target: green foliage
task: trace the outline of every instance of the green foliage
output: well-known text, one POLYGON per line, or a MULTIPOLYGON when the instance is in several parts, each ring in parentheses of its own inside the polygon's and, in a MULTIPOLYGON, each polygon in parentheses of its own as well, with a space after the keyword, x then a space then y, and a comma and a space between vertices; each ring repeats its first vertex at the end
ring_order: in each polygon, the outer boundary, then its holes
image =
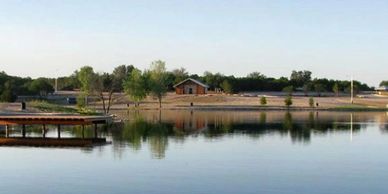
POLYGON ((233 93, 233 89, 231 84, 230 84, 228 80, 224 80, 221 85, 221 87, 225 93, 229 94, 233 93))
POLYGON ((81 85, 81 91, 87 94, 91 93, 91 89, 93 81, 94 73, 95 75, 93 68, 89 66, 85 66, 81 68, 77 74, 77 77, 81 85))
POLYGON ((160 60, 152 62, 149 72, 149 81, 150 91, 152 95, 158 99, 159 103, 159 107, 161 108, 162 98, 166 95, 167 91, 167 75, 165 62, 164 62, 160 60))
POLYGON ((76 100, 77 104, 77 108, 79 109, 81 108, 85 108, 87 105, 86 98, 88 97, 85 95, 82 94, 78 95, 76 100))
POLYGON ((293 86, 288 86, 282 89, 284 90, 281 90, 287 94, 287 95, 292 96, 292 94, 294 90, 293 86))
POLYGON ((335 83, 332 89, 332 90, 338 98, 339 95, 339 91, 340 91, 338 83, 335 83))
POLYGON ((285 106, 288 108, 293 104, 292 97, 293 96, 287 96, 284 101, 285 102, 285 106))
POLYGON ((266 105, 267 104, 267 100, 265 96, 262 96, 260 99, 260 104, 262 105, 266 105))
POLYGON ((309 106, 312 108, 315 106, 314 103, 315 105, 314 98, 310 97, 309 100, 309 106))
POLYGON ((294 71, 296 70, 292 71, 290 78, 291 83, 296 87, 301 87, 304 86, 302 85, 311 81, 311 77, 312 73, 311 71, 294 71))
POLYGON ((141 71, 137 69, 134 69, 131 73, 127 79, 123 84, 125 93, 134 101, 138 103, 146 97, 148 93, 148 88, 146 80, 145 75, 143 75, 141 71))
POLYGON ((76 113, 78 112, 77 109, 72 108, 50 103, 46 101, 32 101, 27 104, 30 106, 39 109, 40 111, 47 112, 53 112, 70 113, 76 113))
POLYGON ((41 96, 45 96, 49 93, 53 92, 54 90, 53 86, 52 86, 47 78, 40 78, 33 80, 29 85, 28 89, 33 93, 39 94, 41 96))
POLYGON ((311 90, 312 92, 313 86, 311 82, 307 82, 309 83, 305 83, 303 86, 303 89, 305 96, 308 96, 308 94, 311 90))
POLYGON ((387 86, 388 88, 388 80, 384 80, 386 81, 381 81, 380 85, 378 85, 382 87, 383 86, 387 86))
POLYGON ((17 97, 14 93, 13 91, 14 87, 13 83, 11 82, 13 81, 6 81, 3 87, 3 90, 0 95, 0 101, 3 102, 14 102, 17 98, 17 97))
POLYGON ((326 91, 326 90, 323 84, 320 84, 318 83, 314 85, 315 92, 319 95, 317 96, 321 96, 321 93, 325 91, 326 91))
POLYGON ((120 92, 124 90, 123 85, 123 84, 129 77, 132 72, 135 68, 133 65, 128 65, 130 66, 124 65, 119 65, 121 66, 117 66, 113 71, 111 75, 112 79, 111 77, 112 84, 111 82, 111 88, 116 92, 120 92))
POLYGON ((178 69, 174 69, 172 72, 172 73, 174 77, 174 83, 176 84, 188 78, 189 76, 189 75, 185 68, 180 68, 178 69))

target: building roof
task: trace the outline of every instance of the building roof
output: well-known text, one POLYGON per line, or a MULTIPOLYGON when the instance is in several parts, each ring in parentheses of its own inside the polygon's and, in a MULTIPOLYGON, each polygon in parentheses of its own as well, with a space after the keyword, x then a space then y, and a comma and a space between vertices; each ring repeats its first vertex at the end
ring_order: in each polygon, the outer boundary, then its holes
POLYGON ((182 81, 177 84, 176 84, 173 86, 174 88, 182 84, 183 84, 188 81, 191 81, 206 88, 209 88, 209 86, 197 80, 191 78, 187 78, 189 79, 186 79, 182 81))
POLYGON ((388 91, 388 86, 382 86, 375 89, 378 91, 388 91))

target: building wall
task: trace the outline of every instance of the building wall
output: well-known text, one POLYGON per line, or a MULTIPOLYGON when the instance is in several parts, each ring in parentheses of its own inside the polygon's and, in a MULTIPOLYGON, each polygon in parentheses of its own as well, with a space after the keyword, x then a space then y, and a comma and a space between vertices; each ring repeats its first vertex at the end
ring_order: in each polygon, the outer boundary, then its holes
POLYGON ((191 81, 188 81, 180 85, 175 88, 176 92, 176 94, 189 94, 189 91, 191 87, 192 89, 193 94, 195 94, 202 95, 207 93, 207 89, 206 88, 191 81))

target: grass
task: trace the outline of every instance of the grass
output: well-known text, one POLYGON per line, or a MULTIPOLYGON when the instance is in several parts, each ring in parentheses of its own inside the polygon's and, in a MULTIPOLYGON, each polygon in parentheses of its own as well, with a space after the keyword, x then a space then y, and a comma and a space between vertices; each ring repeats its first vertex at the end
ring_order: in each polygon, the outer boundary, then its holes
POLYGON ((55 104, 45 101, 32 101, 28 103, 29 105, 30 106, 39 110, 43 112, 48 112, 67 113, 71 113, 75 114, 76 113, 84 115, 98 115, 99 113, 93 110, 86 108, 79 108, 79 109, 71 107, 67 107, 62 105, 55 104))
POLYGON ((388 108, 375 107, 360 105, 354 104, 352 105, 348 105, 340 106, 332 108, 330 108, 330 110, 343 111, 388 111, 388 108))

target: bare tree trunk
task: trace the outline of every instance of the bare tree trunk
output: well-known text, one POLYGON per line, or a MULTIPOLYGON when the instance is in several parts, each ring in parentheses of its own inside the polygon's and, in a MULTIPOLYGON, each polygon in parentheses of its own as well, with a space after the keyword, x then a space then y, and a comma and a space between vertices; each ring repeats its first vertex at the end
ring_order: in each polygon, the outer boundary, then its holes
POLYGON ((103 106, 104 114, 106 114, 106 109, 104 95, 102 91, 100 94, 100 97, 102 101, 103 106))
POLYGON ((106 113, 107 115, 110 111, 111 104, 113 93, 113 91, 110 91, 108 99, 108 104, 106 113))

